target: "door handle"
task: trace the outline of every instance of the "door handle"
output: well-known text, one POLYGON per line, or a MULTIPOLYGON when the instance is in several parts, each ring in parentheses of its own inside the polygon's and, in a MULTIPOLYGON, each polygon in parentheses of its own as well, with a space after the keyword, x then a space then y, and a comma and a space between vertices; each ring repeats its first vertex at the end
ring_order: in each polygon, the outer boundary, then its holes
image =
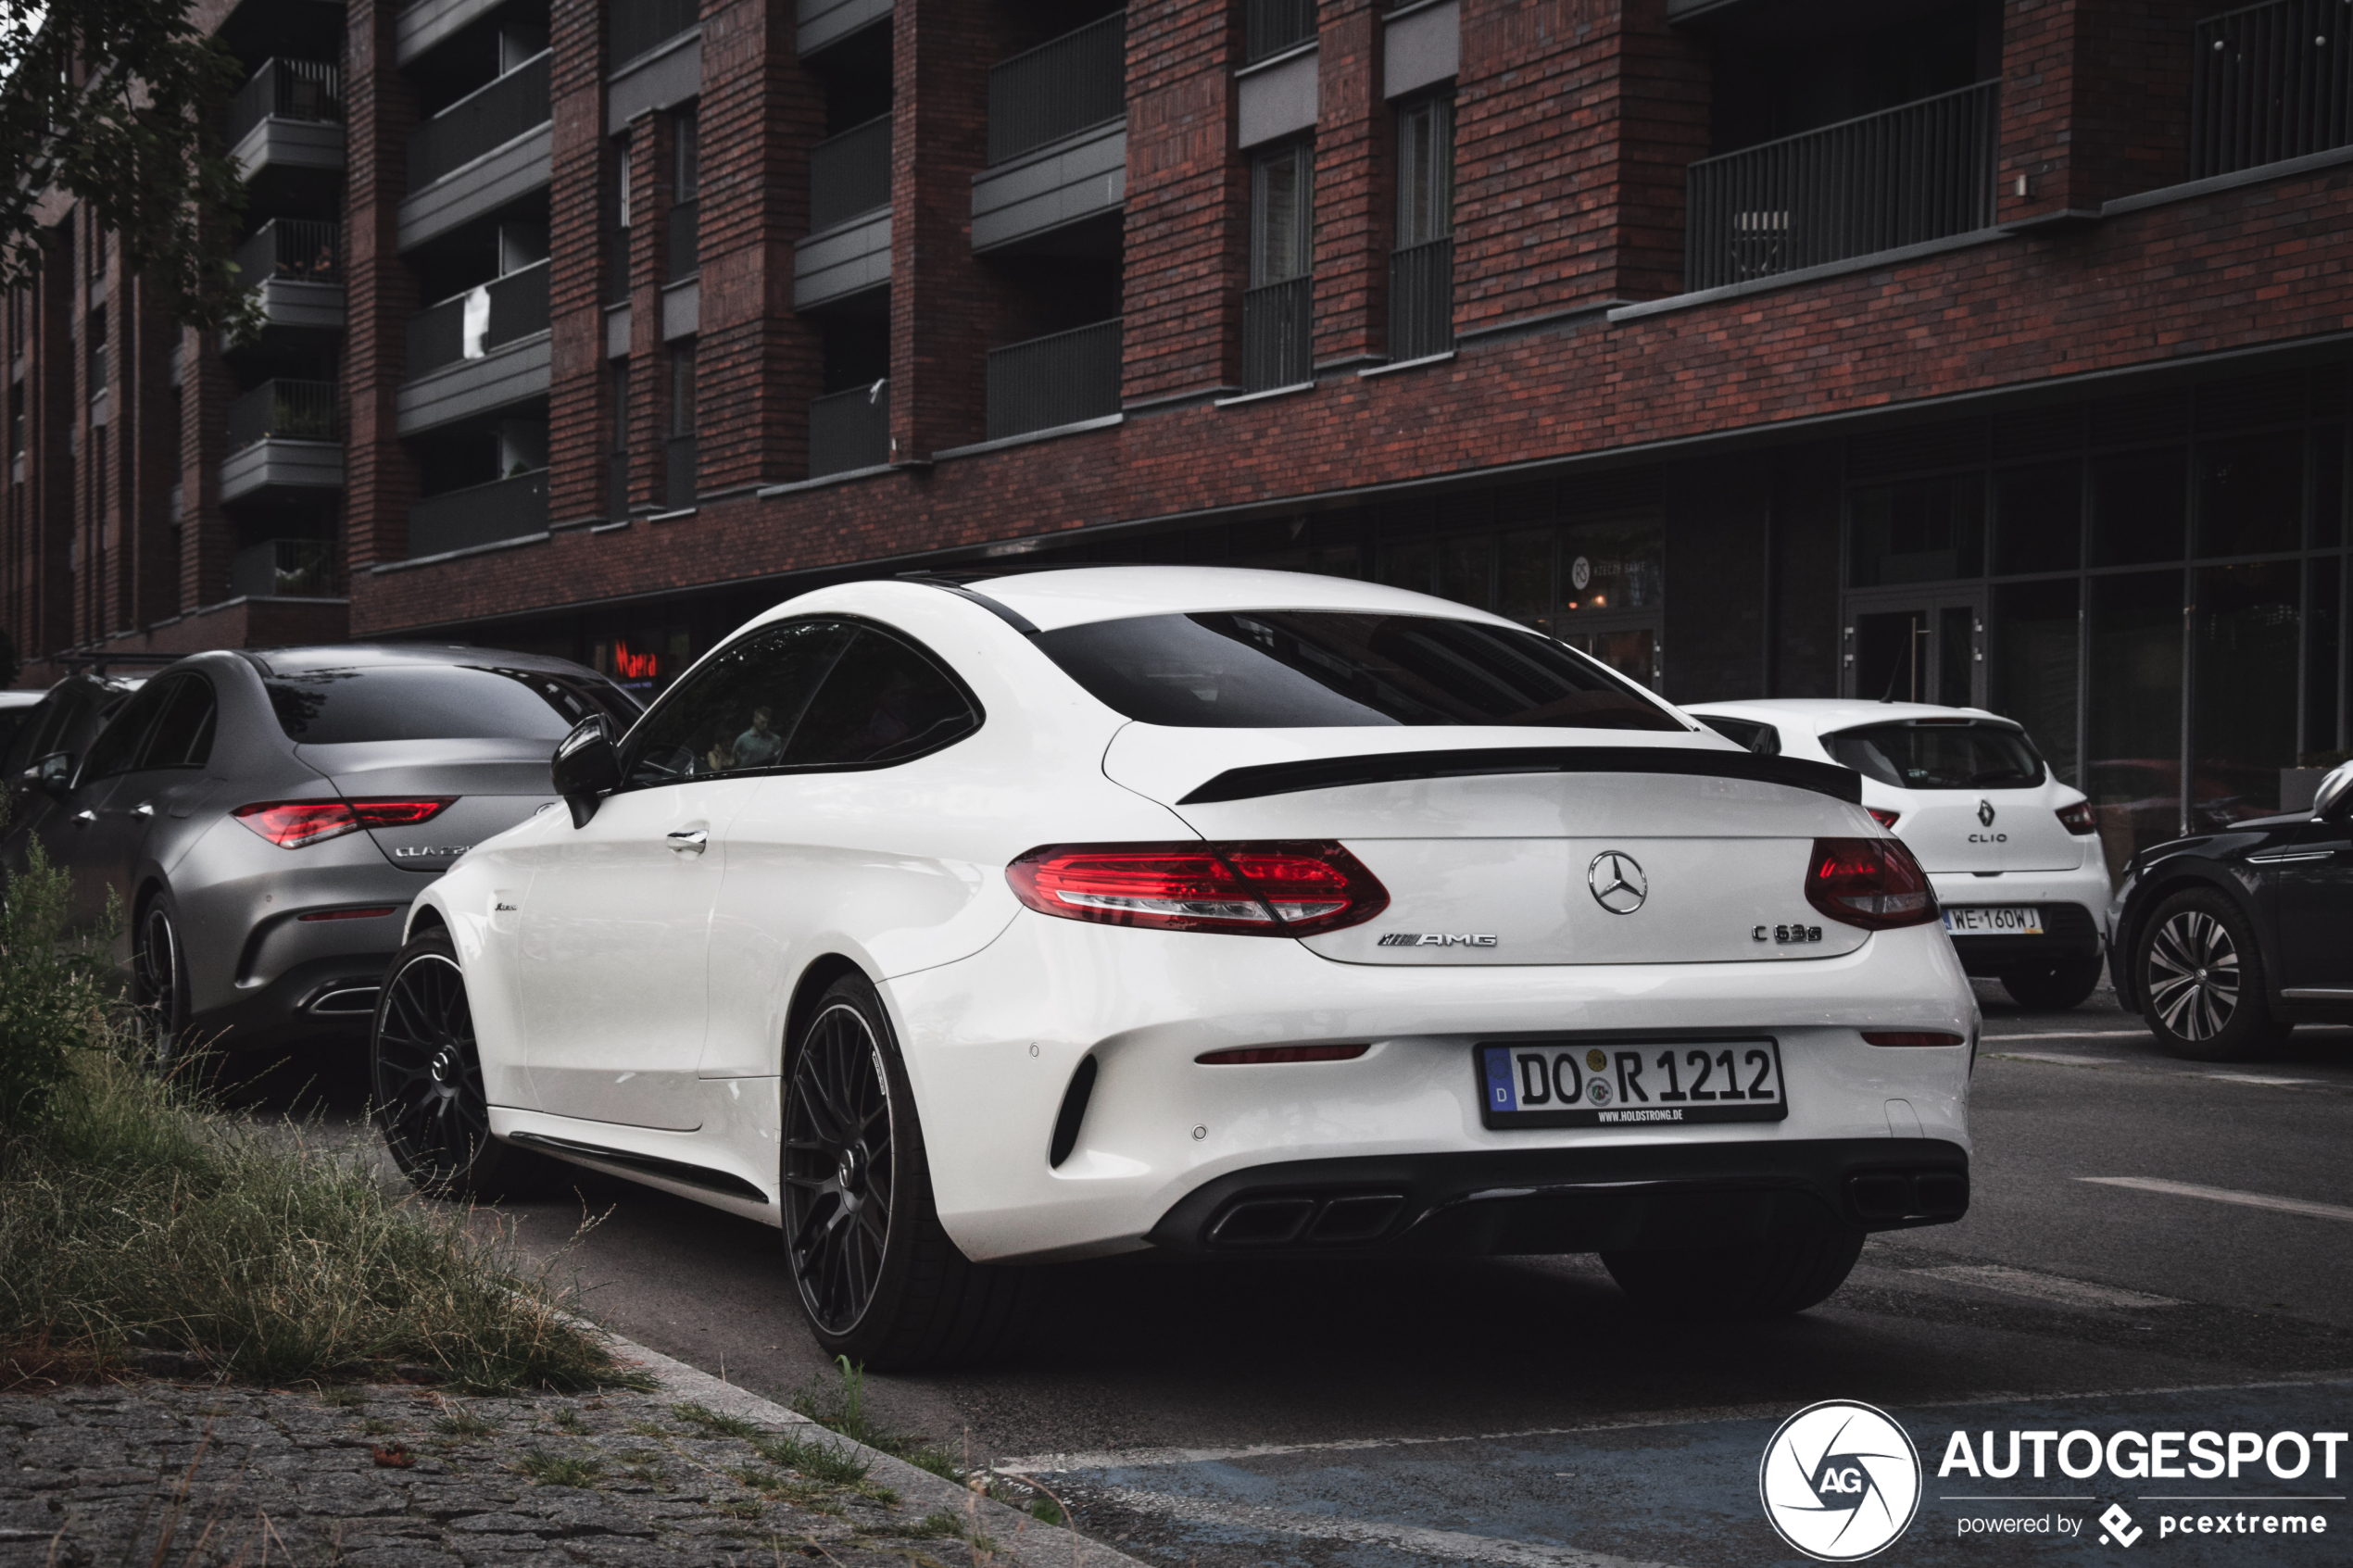
POLYGON ((703 829, 673 831, 666 836, 673 851, 688 852, 699 855, 707 849, 708 831, 703 829))
POLYGON ((145 819, 152 818, 156 812, 152 802, 142 802, 132 809, 132 815, 145 819))
POLYGON ((94 809, 85 809, 74 814, 71 820, 77 826, 89 826, 97 821, 94 809))

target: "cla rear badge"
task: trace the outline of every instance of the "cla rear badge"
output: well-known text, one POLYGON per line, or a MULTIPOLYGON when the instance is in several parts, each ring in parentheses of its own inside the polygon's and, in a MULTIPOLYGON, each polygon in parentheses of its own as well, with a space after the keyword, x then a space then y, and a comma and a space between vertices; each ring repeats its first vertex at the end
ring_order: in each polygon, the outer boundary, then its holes
POLYGON ((1647 882, 1641 866, 1629 856, 1618 851, 1603 851, 1589 863, 1588 885, 1597 904, 1613 914, 1629 915, 1640 909, 1647 899, 1647 882))
POLYGON ((1391 933, 1381 935, 1377 945, 1383 947, 1493 947, 1498 945, 1498 936, 1490 934, 1391 933))

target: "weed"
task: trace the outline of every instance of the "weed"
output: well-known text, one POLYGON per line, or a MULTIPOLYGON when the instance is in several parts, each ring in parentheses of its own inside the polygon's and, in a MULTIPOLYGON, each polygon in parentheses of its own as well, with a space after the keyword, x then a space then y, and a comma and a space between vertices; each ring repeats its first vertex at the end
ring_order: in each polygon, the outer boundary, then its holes
POLYGON ((362 1430, 365 1435, 372 1436, 390 1435, 399 1430, 399 1424, 386 1418, 370 1417, 362 1422, 362 1430))
POLYGON ((602 1461, 574 1456, 556 1455, 535 1449, 526 1452, 517 1464, 518 1471, 538 1485, 586 1487, 594 1486, 602 1476, 602 1461))
POLYGON ((661 1423, 648 1420, 630 1423, 625 1429, 631 1434, 645 1437, 665 1440, 673 1436, 673 1429, 661 1423))
POLYGON ((1062 1525, 1066 1522, 1064 1513, 1061 1507, 1051 1498, 1041 1496, 1032 1500, 1028 1511, 1032 1516, 1050 1525, 1062 1525))
POLYGON ((830 1387, 805 1386, 791 1398, 792 1410, 855 1442, 904 1461, 942 1478, 961 1483, 963 1475, 956 1455, 945 1446, 931 1443, 924 1436, 892 1432, 873 1420, 864 1409, 863 1363, 853 1363, 846 1357, 836 1357, 837 1384, 830 1387))
POLYGON ((0 1135, 15 1136, 42 1128, 70 1102, 80 1060, 114 1042, 108 1016, 117 1010, 107 952, 121 922, 119 900, 109 894, 106 921, 94 933, 70 934, 72 883, 68 873, 49 864, 38 835, 26 836, 27 870, 8 877, 5 898, 0 898, 0 1135))
POLYGON ((764 1515, 768 1505, 762 1499, 756 1498, 715 1499, 712 1506, 720 1512, 740 1520, 757 1519, 764 1515))
POLYGON ((677 1419, 702 1429, 708 1435, 727 1436, 746 1440, 755 1440, 764 1436, 761 1428, 743 1419, 716 1412, 698 1403, 687 1402, 673 1405, 671 1411, 677 1419))
POLYGON ((500 1424, 484 1419, 470 1409, 458 1407, 433 1423, 434 1432, 450 1436, 476 1438, 493 1435, 500 1431, 500 1424))
POLYGON ((864 1482, 872 1465, 849 1448, 816 1439, 802 1438, 786 1433, 760 1435, 751 1441, 756 1452, 770 1462, 797 1472, 812 1481, 837 1487, 856 1487, 864 1482))
POLYGON ((331 1386, 321 1390, 319 1396, 321 1402, 333 1408, 354 1409, 364 1406, 367 1401, 367 1394, 362 1388, 346 1386, 331 1386))
POLYGON ((585 1435, 589 1426, 577 1411, 568 1407, 559 1411, 552 1419, 552 1424, 564 1432, 573 1435, 585 1435))

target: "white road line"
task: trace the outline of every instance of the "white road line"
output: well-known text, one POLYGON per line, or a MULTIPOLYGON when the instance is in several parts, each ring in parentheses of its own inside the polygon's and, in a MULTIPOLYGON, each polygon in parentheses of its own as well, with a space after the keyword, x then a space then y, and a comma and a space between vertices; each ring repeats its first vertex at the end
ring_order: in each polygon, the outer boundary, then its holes
POLYGON ((2071 1031, 2014 1034, 1998 1035, 1981 1035, 1981 1047, 1995 1046, 2010 1040, 2076 1040, 2150 1038, 2145 1030, 2107 1030, 2103 1031, 2071 1031))
POLYGON ((1955 1264, 1906 1271, 1919 1277, 1957 1283, 2070 1306, 2120 1309, 2147 1309, 2182 1305, 2177 1299, 1994 1264, 1955 1264))
POLYGON ((2156 1178, 2135 1177, 2077 1177, 2079 1181, 2176 1196, 2188 1197, 2312 1217, 2353 1222, 2353 1207, 2233 1190, 2156 1178))
POLYGON ((1567 1547, 1513 1541, 1466 1533, 1297 1512, 1252 1504, 1125 1488, 1114 1488, 1093 1494, 1095 1498, 1136 1512, 1226 1527, 1258 1530, 1402 1549, 1421 1556, 1445 1562, 1472 1561, 1505 1564, 1512 1568, 1667 1568, 1663 1565, 1567 1547))
POLYGON ((1988 1051, 1988 1055, 2004 1059, 2065 1066, 2097 1067, 2126 1065, 2124 1059, 2095 1057, 2052 1052, 2020 1051, 1988 1051))
POLYGON ((2218 1081, 2264 1086, 2292 1086, 2314 1084, 2322 1080, 2229 1073, 2204 1073, 2196 1075, 2218 1081))

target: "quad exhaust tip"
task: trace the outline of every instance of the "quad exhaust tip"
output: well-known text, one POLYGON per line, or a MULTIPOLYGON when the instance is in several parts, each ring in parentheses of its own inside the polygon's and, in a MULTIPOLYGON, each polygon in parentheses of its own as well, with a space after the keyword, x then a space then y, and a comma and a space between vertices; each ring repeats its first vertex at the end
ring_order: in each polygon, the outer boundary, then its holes
POLYGON ((1212 1248, 1235 1250, 1295 1245, 1343 1247, 1371 1243, 1388 1232, 1407 1201, 1403 1194, 1391 1192, 1341 1194, 1325 1198, 1290 1196, 1246 1198, 1227 1206, 1209 1228, 1204 1238, 1212 1248))

